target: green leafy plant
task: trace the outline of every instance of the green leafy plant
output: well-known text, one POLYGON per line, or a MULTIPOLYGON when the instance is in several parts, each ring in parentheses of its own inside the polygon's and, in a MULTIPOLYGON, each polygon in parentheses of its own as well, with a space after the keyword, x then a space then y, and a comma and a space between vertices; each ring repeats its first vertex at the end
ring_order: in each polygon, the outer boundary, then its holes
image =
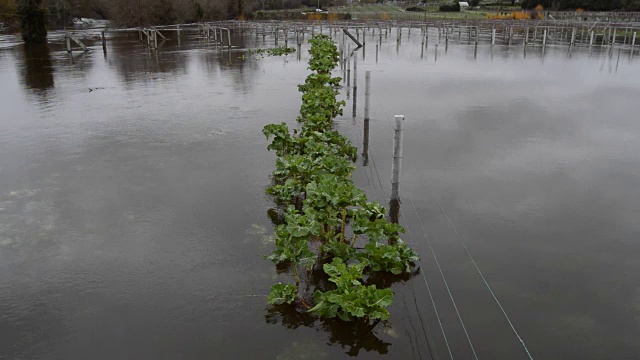
POLYGON ((329 36, 325 35, 318 35, 310 39, 311 48, 309 52, 311 56, 309 63, 309 69, 320 74, 328 74, 337 66, 339 59, 339 53, 335 45, 329 36))
POLYGON ((264 57, 265 55, 270 56, 285 56, 295 52, 297 50, 292 47, 280 46, 278 47, 270 48, 262 49, 264 48, 256 49, 251 49, 246 52, 250 55, 260 56, 264 57))
POLYGON ((326 243, 322 245, 322 250, 325 255, 332 257, 336 257, 342 259, 346 261, 355 257, 356 253, 356 249, 352 245, 351 243, 342 241, 338 237, 334 237, 329 239, 326 243))
POLYGON ((400 238, 405 229, 386 220, 384 207, 375 202, 368 202, 365 193, 356 187, 351 179, 358 150, 345 136, 332 129, 333 118, 341 114, 345 102, 337 100, 338 92, 336 88, 342 79, 330 76, 338 61, 338 49, 328 36, 318 35, 311 39, 309 69, 313 71, 298 88, 302 95, 302 103, 297 120, 302 124, 301 128, 291 131, 285 123, 264 126, 263 133, 270 142, 267 148, 278 155, 272 177, 272 184, 265 190, 280 204, 286 206, 284 222, 275 228, 275 249, 266 258, 277 264, 288 264, 295 274, 295 285, 276 284, 272 287, 268 302, 272 304, 292 304, 298 299, 309 311, 323 317, 347 320, 362 319, 369 322, 388 319, 389 314, 386 308, 393 300, 391 289, 379 289, 374 285, 364 286, 363 270, 369 278, 375 273, 409 274, 411 265, 418 259, 417 253, 408 247, 400 238), (318 269, 319 262, 324 264, 322 269, 336 287, 317 286, 312 299, 308 299, 309 275, 318 269), (297 293, 302 280, 299 272, 301 267, 307 270, 307 283, 302 294, 297 293), (366 239, 365 247, 357 247, 358 239, 366 239), (306 305, 305 299, 314 301, 314 307, 306 305))
POLYGON ((270 293, 268 297, 268 304, 273 305, 290 304, 294 302, 296 298, 297 294, 297 287, 292 284, 285 284, 279 283, 271 286, 270 293))
MULTIPOLYGON (((276 250, 266 258, 276 263, 290 262, 296 265, 303 265, 309 269, 315 263, 317 255, 309 250, 308 243, 311 237, 319 234, 321 225, 313 218, 297 212, 293 206, 290 206, 285 217, 285 223, 276 227, 275 240, 276 250)), ((296 282, 299 282, 296 270, 296 282)))
POLYGON ((410 265, 419 259, 418 254, 412 249, 407 246, 402 240, 398 240, 395 244, 391 245, 387 244, 383 244, 373 241, 369 242, 365 247, 366 252, 357 254, 360 261, 368 266, 374 271, 383 271, 398 275, 406 272, 410 272, 410 265))
POLYGON ((361 281, 364 264, 346 264, 339 258, 335 258, 332 263, 324 265, 323 270, 330 276, 329 281, 333 282, 337 288, 326 292, 316 291, 314 295, 316 305, 309 310, 328 318, 338 317, 348 322, 354 318, 365 318, 369 320, 387 320, 390 312, 385 308, 393 303, 393 294, 390 289, 377 289, 375 285, 365 286, 361 281))
POLYGON ((293 148, 295 144, 295 140, 289 133, 288 127, 285 122, 280 124, 269 124, 264 127, 262 132, 268 139, 273 137, 272 143, 266 148, 269 150, 274 150, 279 157, 293 152, 293 148))

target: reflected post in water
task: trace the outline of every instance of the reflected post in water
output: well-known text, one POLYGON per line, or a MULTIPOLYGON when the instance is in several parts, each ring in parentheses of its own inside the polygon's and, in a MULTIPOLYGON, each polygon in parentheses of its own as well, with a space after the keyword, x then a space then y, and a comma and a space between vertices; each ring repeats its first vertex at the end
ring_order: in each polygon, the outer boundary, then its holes
POLYGON ((370 109, 370 92, 371 74, 371 70, 366 70, 365 75, 365 99, 364 122, 363 150, 362 157, 363 155, 363 166, 368 166, 368 158, 369 136, 369 131, 370 109))

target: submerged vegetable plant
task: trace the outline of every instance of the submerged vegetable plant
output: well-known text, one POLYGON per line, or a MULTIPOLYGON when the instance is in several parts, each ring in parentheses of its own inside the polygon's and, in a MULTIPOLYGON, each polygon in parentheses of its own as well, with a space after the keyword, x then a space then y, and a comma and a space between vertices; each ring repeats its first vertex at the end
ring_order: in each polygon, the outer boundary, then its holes
POLYGON ((288 266, 293 271, 294 283, 272 285, 267 302, 272 305, 296 304, 306 311, 327 318, 339 318, 345 321, 360 319, 366 322, 385 320, 389 317, 388 306, 393 302, 393 292, 387 288, 379 289, 374 285, 367 285, 367 279, 377 273, 402 274, 411 273, 411 267, 418 258, 418 254, 399 239, 404 230, 400 225, 389 222, 385 216, 385 209, 377 202, 368 202, 366 194, 355 186, 351 178, 358 150, 347 138, 332 129, 333 118, 341 114, 345 101, 337 101, 339 78, 331 76, 331 72, 337 66, 339 57, 336 46, 327 35, 316 35, 311 40, 309 68, 312 72, 298 88, 303 95, 298 119, 302 127, 291 131, 285 123, 265 125, 263 132, 267 139, 271 139, 268 150, 274 151, 278 157, 271 184, 266 191, 284 208, 284 222, 275 228, 275 250, 266 258, 277 264, 288 266), (309 274, 321 271, 328 280, 325 285, 312 284, 309 274))
POLYGON ((295 52, 297 50, 292 47, 278 46, 280 47, 268 48, 251 49, 246 52, 250 55, 263 56, 261 57, 268 56, 285 56, 295 52))

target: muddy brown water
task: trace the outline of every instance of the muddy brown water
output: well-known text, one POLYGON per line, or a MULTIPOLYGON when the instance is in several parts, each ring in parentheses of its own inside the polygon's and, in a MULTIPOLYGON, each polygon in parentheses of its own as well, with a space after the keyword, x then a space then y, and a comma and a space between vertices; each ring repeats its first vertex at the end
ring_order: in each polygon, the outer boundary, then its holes
MULTIPOLYGON (((420 274, 391 287, 396 293, 389 324, 372 330, 268 308, 265 297, 272 282, 288 280, 262 257, 271 251, 272 224, 266 212, 275 205, 263 194, 275 161, 260 130, 265 124, 284 121, 293 125, 300 101, 296 86, 305 80, 308 56, 303 45, 301 56, 254 58, 240 49, 224 51, 192 34, 163 44, 158 52, 150 52, 131 36, 112 36, 105 56, 98 41, 89 39, 90 53, 67 55, 61 34, 53 32, 48 47, 26 47, 10 34, 0 37, 0 359, 145 359, 209 358, 218 359, 317 359, 346 357, 408 359, 450 358, 439 320, 454 359, 497 359, 529 358, 464 250, 461 238, 534 359, 634 359, 640 352, 640 192, 640 127, 636 105, 640 95, 640 54, 594 49, 531 48, 525 55, 522 46, 481 46, 475 56, 473 46, 450 44, 447 51, 433 39, 422 58, 418 36, 407 37, 399 47, 391 37, 384 40, 376 64, 374 38, 359 56, 357 115, 352 119, 353 89, 342 89, 346 114, 335 122, 360 148, 363 142, 364 69, 372 70, 372 114, 367 162, 361 156, 354 180, 372 199, 388 204, 394 114, 406 115, 400 218, 409 231, 404 238, 422 254, 420 274), (453 296, 469 342, 451 300, 453 296), (437 317, 426 284, 438 311, 437 317)), ((273 38, 234 34, 234 42, 243 48, 273 46, 273 38)))

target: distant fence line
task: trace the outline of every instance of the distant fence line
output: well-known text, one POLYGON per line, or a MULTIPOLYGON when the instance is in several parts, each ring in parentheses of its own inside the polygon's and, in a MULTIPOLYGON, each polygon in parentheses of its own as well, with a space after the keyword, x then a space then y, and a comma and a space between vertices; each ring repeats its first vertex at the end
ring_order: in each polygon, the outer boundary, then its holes
MULTIPOLYGON (((410 37, 412 31, 423 39, 423 44, 437 38, 438 43, 443 42, 447 45, 450 40, 475 45, 516 45, 521 44, 533 46, 607 46, 618 49, 629 49, 634 53, 640 30, 640 23, 587 21, 577 22, 569 20, 450 20, 425 19, 421 20, 360 20, 338 21, 222 21, 199 23, 167 25, 144 28, 106 28, 101 30, 103 50, 107 52, 105 34, 119 32, 136 32, 140 41, 153 49, 157 49, 160 43, 169 39, 162 34, 171 31, 179 43, 183 32, 195 33, 210 41, 229 49, 238 47, 233 41, 232 33, 273 38, 274 44, 288 46, 290 40, 300 47, 305 38, 319 33, 326 34, 337 40, 342 36, 342 30, 346 29, 355 35, 357 40, 366 46, 366 41, 382 44, 382 38, 395 37, 400 44, 404 32, 410 37)), ((70 32, 68 39, 76 41, 70 32)))
POLYGON ((278 38, 287 40, 290 36, 298 40, 306 34, 324 33, 336 38, 340 35, 342 29, 346 29, 356 34, 357 39, 362 41, 365 46, 367 37, 369 42, 381 43, 383 37, 395 36, 399 43, 405 31, 409 36, 412 30, 427 42, 435 36, 441 41, 455 40, 477 45, 482 44, 496 45, 501 44, 514 45, 518 44, 548 46, 556 45, 569 46, 607 46, 635 50, 640 24, 560 21, 543 19, 526 21, 484 20, 468 20, 386 21, 295 22, 275 21, 247 22, 230 21, 218 22, 218 26, 224 26, 238 31, 259 36, 274 35, 277 44, 278 38))

